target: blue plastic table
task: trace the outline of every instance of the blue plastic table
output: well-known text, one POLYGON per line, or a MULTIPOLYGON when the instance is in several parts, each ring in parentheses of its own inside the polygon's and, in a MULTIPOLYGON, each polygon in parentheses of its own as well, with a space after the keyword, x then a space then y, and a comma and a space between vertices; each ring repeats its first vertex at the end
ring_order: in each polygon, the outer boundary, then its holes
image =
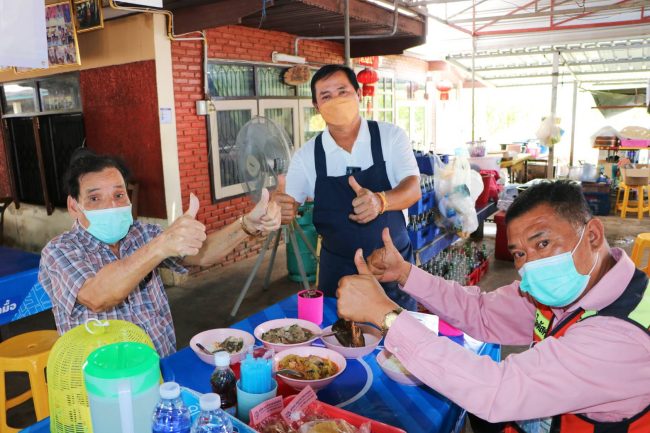
MULTIPOLYGON (((462 427, 465 411, 447 399, 426 386, 415 387, 403 386, 393 381, 382 372, 375 359, 381 346, 376 351, 359 360, 348 360, 347 367, 343 374, 326 388, 318 392, 319 400, 376 420, 401 428, 410 433, 426 432, 431 433, 459 432, 462 427)), ((210 392, 209 379, 214 367, 201 361, 190 348, 186 348, 160 361, 164 380, 171 380, 202 393, 210 392)), ((231 326, 252 333, 256 326, 268 320, 286 317, 297 317, 297 306, 296 297, 292 296, 253 315, 231 326)), ((496 360, 500 360, 500 346, 479 342, 468 337, 453 340, 480 355, 486 355, 496 360)), ((336 300, 332 298, 325 298, 323 327, 330 325, 336 320, 336 300)))
MULTIPOLYGON (((393 381, 383 374, 375 359, 381 346, 376 351, 359 360, 348 360, 347 367, 343 374, 326 388, 318 392, 319 400, 341 407, 356 413, 403 429, 409 433, 438 433, 459 432, 462 428, 465 411, 439 394, 425 386, 415 387, 403 386, 393 381)), ((184 386, 202 393, 210 392, 209 379, 214 367, 201 361, 189 347, 161 360, 161 368, 164 380, 168 381, 173 380, 184 386)), ((252 333, 256 326, 268 320, 286 317, 297 317, 297 304, 295 295, 231 326, 252 333)), ((468 337, 452 339, 479 355, 489 356, 496 361, 500 359, 500 345, 482 343, 468 337)), ((323 327, 328 326, 336 320, 336 299, 326 297, 324 307, 324 316, 323 327)), ((49 433, 49 417, 21 431, 25 433, 49 433)))
POLYGON ((51 300, 37 281, 38 269, 40 259, 39 255, 0 246, 0 326, 51 308, 51 300))

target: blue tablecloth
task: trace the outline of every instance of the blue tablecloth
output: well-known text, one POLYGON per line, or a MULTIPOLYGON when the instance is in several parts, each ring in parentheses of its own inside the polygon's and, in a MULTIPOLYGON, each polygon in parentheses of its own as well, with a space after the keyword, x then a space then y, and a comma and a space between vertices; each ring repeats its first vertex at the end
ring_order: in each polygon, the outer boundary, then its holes
MULTIPOLYGON (((378 350, 359 360, 348 360, 347 367, 343 374, 328 387, 318 392, 319 400, 359 414, 403 429, 409 433, 444 433, 461 431, 465 411, 426 386, 410 387, 397 384, 383 374, 375 360, 378 350)), ((210 392, 209 379, 214 367, 202 362, 189 347, 161 360, 161 367, 164 380, 168 381, 173 380, 184 386, 195 390, 201 393, 210 392)), ((252 333, 256 326, 268 320, 286 317, 297 317, 297 305, 295 295, 231 326, 252 333)), ((500 345, 482 343, 468 337, 452 339, 479 355, 489 356, 495 360, 500 360, 500 345)), ((325 298, 323 328, 337 320, 335 299, 325 298)), ((49 417, 22 431, 24 433, 49 433, 49 417)))
MULTIPOLYGON (((399 427, 410 433, 426 432, 431 433, 459 432, 465 412, 447 399, 426 386, 415 387, 403 386, 393 381, 382 372, 375 359, 378 350, 360 360, 348 360, 347 368, 342 375, 326 388, 318 392, 319 400, 388 424, 399 427)), ((214 367, 201 361, 190 348, 186 348, 160 361, 164 380, 173 380, 187 387, 202 393, 210 391, 209 379, 214 367)), ((297 317, 297 304, 295 295, 231 326, 252 333, 256 326, 268 320, 286 317, 297 317)), ((489 356, 496 360, 500 360, 500 346, 482 343, 467 337, 454 340, 477 354, 489 356)), ((323 327, 330 325, 336 320, 336 299, 325 298, 323 327)))
POLYGON ((0 326, 51 308, 51 301, 37 280, 40 257, 39 255, 0 246, 0 326))

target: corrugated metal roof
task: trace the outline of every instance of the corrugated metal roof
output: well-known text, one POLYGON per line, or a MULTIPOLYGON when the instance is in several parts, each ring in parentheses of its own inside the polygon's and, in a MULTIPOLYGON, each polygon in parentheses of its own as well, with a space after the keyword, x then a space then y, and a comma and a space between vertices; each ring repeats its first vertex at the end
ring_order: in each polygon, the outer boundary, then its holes
MULTIPOLYGON (((565 82, 580 81, 586 87, 645 87, 650 77, 650 0, 415 0, 405 0, 404 4, 420 8, 436 21, 456 30, 458 34, 470 39, 474 38, 479 49, 474 56, 475 74, 478 79, 496 86, 509 86, 551 83, 553 52, 560 52, 560 79, 565 82), (508 48, 480 49, 487 46, 508 48), (618 35, 612 40, 611 33, 615 31, 618 35)), ((472 52, 465 51, 447 54, 447 60, 469 72, 472 67, 472 52)))
MULTIPOLYGON (((650 78, 650 38, 562 45, 543 46, 521 49, 477 52, 474 57, 475 70, 477 78, 497 86, 506 86, 540 84, 549 84, 551 80, 553 52, 560 52, 560 79, 564 82, 580 81, 589 87, 610 86, 619 87, 644 85, 650 78)), ((471 70, 472 60, 472 53, 457 53, 448 55, 447 60, 467 70, 471 70)))

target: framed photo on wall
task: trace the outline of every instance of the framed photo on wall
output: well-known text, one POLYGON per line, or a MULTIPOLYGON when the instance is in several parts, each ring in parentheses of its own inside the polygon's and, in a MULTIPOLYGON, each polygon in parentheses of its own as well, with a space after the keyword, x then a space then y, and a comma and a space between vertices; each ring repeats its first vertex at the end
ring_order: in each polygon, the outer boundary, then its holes
POLYGON ((73 0, 74 13, 77 26, 77 32, 80 33, 103 28, 102 0, 73 0))
POLYGON ((72 8, 70 2, 61 2, 45 6, 46 12, 46 31, 48 51, 48 59, 50 67, 67 65, 80 64, 79 50, 72 13, 72 8))

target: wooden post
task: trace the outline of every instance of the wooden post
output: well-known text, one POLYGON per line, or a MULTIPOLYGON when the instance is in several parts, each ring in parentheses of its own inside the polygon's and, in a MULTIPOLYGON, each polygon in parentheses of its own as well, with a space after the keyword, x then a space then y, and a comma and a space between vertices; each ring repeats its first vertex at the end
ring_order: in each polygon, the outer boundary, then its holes
POLYGON ((49 196, 48 188, 45 171, 45 166, 44 162, 42 149, 40 135, 40 126, 38 117, 32 117, 32 122, 36 152, 39 169, 40 179, 43 192, 44 201, 46 206, 47 214, 50 215, 53 213, 54 208, 49 196))

